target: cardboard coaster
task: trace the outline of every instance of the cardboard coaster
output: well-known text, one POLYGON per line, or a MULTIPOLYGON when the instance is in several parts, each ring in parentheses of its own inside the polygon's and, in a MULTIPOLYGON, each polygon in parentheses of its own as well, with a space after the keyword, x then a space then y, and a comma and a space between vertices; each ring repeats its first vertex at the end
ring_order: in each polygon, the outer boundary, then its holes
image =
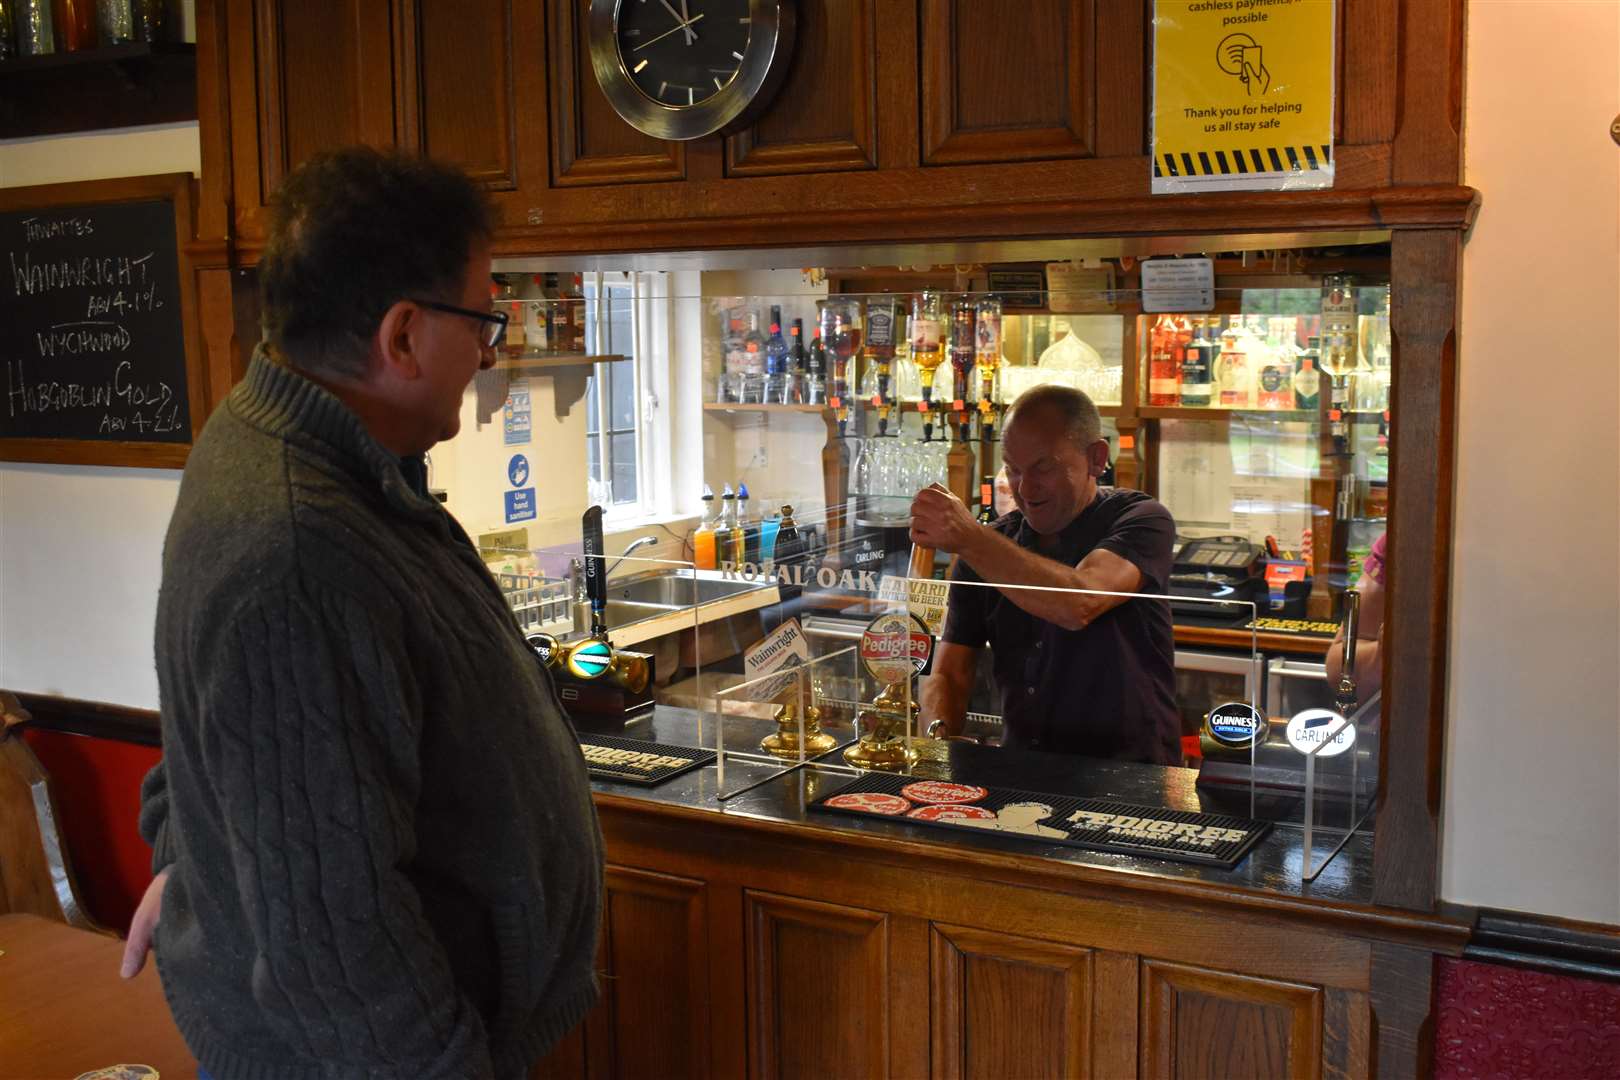
POLYGON ((1229 816, 998 788, 935 782, 917 782, 914 778, 873 773, 811 803, 810 809, 838 813, 905 819, 931 827, 1035 839, 1097 851, 1174 860, 1227 869, 1237 865, 1270 828, 1270 824, 1229 816))
POLYGON ((580 733, 579 743, 590 774, 593 778, 647 786, 655 786, 684 773, 711 763, 717 755, 712 751, 598 734, 580 733))

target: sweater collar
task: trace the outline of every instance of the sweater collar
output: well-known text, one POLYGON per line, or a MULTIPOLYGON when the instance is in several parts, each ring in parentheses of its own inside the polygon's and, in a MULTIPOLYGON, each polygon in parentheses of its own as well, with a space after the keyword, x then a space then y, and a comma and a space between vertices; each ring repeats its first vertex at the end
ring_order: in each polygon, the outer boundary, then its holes
POLYGON ((334 395, 277 358, 262 340, 256 348, 245 377, 233 390, 228 400, 231 408, 242 420, 275 436, 292 439, 323 454, 352 473, 374 481, 390 504, 413 515, 443 515, 443 508, 426 493, 420 456, 404 462, 384 447, 366 430, 358 416, 334 395), (416 477, 421 485, 413 484, 407 477, 416 477))

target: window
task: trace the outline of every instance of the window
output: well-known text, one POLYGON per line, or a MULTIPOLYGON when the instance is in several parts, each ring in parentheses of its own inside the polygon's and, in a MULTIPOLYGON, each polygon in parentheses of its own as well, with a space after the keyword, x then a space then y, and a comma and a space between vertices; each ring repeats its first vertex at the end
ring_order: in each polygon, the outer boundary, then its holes
POLYGON ((616 354, 625 359, 591 366, 586 386, 587 498, 621 523, 669 516, 675 512, 673 427, 668 404, 674 396, 675 325, 669 275, 655 272, 592 272, 582 274, 588 351, 595 355, 616 354))
POLYGON ((586 274, 584 286, 587 333, 596 337, 588 346, 594 354, 621 354, 624 360, 594 365, 586 389, 587 424, 588 500, 609 509, 641 506, 642 447, 636 405, 640 398, 636 306, 633 286, 602 280, 620 275, 586 274))

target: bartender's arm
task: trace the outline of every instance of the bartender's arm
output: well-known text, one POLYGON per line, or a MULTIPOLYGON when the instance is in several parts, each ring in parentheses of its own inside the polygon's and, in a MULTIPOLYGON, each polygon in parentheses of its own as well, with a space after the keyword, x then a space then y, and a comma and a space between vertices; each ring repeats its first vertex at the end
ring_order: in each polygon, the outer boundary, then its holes
POLYGON ((1038 618, 1068 630, 1081 630, 1101 615, 1129 599, 1142 585, 1142 572, 1136 565, 1114 552, 1100 548, 1091 551, 1077 566, 1069 566, 1023 547, 993 529, 979 524, 958 497, 936 484, 918 493, 913 503, 911 538, 916 543, 959 555, 987 582, 997 585, 1028 586, 1035 588, 1008 588, 1000 590, 1015 605, 1038 618), (1093 590, 1083 593, 1040 590, 1093 590))

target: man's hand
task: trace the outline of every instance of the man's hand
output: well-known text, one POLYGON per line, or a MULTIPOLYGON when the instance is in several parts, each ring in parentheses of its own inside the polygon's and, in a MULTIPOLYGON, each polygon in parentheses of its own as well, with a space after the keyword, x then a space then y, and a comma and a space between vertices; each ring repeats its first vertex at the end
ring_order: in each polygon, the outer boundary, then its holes
POLYGON ((953 554, 960 554, 978 538, 982 529, 961 499, 938 483, 918 492, 911 505, 912 524, 909 538, 916 544, 953 554))
POLYGON ((132 918, 121 964, 121 976, 126 979, 134 977, 142 970, 160 917, 164 890, 169 872, 166 868, 155 877, 143 896, 132 918))

